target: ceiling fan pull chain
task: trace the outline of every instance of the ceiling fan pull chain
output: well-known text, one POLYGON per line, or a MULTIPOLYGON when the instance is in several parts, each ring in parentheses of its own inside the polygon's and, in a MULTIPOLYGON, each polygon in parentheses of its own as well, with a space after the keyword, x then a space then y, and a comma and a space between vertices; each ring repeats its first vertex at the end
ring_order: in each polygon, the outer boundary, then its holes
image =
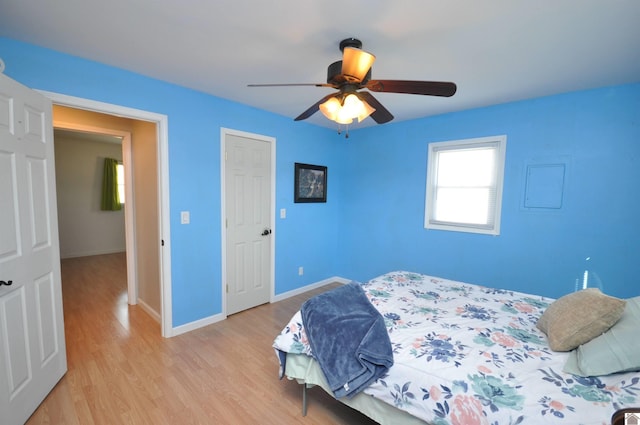
MULTIPOLYGON (((347 123, 345 126, 345 138, 348 139, 349 137, 349 126, 347 123)), ((341 124, 338 124, 338 135, 341 135, 342 133, 342 129, 341 124)))

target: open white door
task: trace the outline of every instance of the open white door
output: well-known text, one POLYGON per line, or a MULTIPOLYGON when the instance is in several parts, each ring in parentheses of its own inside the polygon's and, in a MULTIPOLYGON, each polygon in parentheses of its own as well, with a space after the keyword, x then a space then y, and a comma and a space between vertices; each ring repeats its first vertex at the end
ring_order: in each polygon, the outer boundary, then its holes
POLYGON ((0 74, 0 282, 0 400, 0 417, 5 425, 24 424, 67 370, 64 331, 54 165, 54 154, 51 100, 0 74))

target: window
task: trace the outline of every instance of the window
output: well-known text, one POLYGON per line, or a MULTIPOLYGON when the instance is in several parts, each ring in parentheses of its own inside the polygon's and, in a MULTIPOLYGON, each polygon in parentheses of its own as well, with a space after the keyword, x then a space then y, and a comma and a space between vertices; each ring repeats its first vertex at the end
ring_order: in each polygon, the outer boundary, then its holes
POLYGON ((434 143, 429 143, 425 213, 425 228, 497 235, 500 233, 500 217, 506 143, 506 136, 491 137, 434 143))
POLYGON ((117 166, 117 184, 119 200, 121 205, 125 205, 125 187, 124 170, 124 166, 122 163, 118 163, 117 166))

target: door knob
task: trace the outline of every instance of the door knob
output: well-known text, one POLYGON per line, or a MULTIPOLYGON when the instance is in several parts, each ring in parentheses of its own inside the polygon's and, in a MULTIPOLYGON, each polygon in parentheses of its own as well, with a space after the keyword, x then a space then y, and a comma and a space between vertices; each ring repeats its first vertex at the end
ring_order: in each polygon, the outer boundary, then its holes
POLYGON ((13 282, 10 280, 6 281, 2 280, 0 280, 0 286, 4 285, 8 286, 12 285, 13 282))
POLYGON ((261 235, 264 236, 266 236, 272 233, 271 229, 265 229, 262 233, 261 235))

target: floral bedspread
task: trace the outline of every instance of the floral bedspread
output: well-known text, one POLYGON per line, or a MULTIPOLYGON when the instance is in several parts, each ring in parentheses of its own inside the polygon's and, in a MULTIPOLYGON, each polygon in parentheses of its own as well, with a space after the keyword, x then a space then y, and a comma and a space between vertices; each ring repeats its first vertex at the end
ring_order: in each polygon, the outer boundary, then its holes
MULTIPOLYGON (((600 377, 585 378, 561 372, 568 354, 549 350, 545 336, 535 326, 537 320, 553 299, 511 291, 490 288, 402 271, 387 273, 362 285, 366 294, 385 319, 394 352, 394 364, 387 374, 364 390, 368 394, 408 412, 432 425, 451 424, 457 425, 574 424, 609 424, 614 411, 622 408, 640 406, 640 373, 626 373, 600 377)), ((273 347, 286 352, 311 355, 299 311, 275 340, 273 347)))

